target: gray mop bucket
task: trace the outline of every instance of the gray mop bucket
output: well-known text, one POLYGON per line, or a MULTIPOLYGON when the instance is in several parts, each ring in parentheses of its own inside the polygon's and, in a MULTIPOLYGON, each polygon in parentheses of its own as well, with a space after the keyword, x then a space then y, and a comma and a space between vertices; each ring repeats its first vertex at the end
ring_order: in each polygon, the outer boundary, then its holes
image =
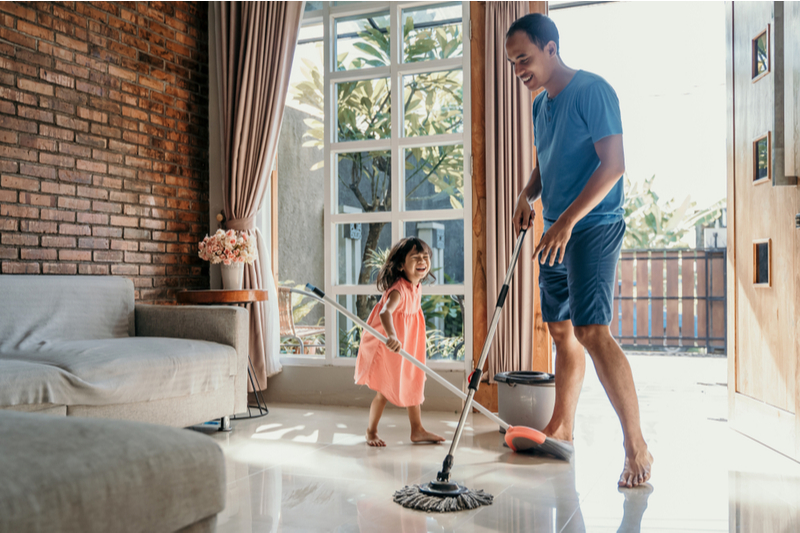
POLYGON ((555 400, 555 375, 549 373, 526 371, 504 372, 495 375, 494 379, 498 384, 499 417, 512 426, 524 426, 536 429, 541 431, 546 427, 552 416, 555 400))

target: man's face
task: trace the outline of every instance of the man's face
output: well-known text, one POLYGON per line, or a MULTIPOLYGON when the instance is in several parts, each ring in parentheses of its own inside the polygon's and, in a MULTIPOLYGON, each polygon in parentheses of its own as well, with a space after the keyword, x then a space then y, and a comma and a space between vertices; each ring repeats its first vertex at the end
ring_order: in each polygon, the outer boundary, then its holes
POLYGON ((531 92, 535 92, 546 84, 549 80, 557 57, 555 43, 550 41, 543 50, 533 43, 525 32, 519 31, 510 36, 506 41, 506 50, 508 60, 511 64, 515 74, 531 92))

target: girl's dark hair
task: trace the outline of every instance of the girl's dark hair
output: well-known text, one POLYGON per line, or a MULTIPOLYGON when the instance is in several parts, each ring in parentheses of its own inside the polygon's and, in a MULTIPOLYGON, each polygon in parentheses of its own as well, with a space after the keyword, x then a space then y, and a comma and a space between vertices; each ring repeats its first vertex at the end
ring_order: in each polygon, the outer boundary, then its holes
POLYGON ((559 53, 559 35, 555 23, 548 17, 538 13, 526 15, 514 21, 507 32, 506 39, 518 32, 524 32, 532 42, 541 50, 551 41, 555 42, 557 53, 559 53))
MULTIPOLYGON (((411 252, 426 253, 432 258, 432 251, 429 245, 424 241, 416 237, 408 237, 401 240, 391 249, 387 258, 386 262, 380 270, 377 277, 377 286, 379 291, 383 292, 387 290, 398 280, 402 277, 407 279, 401 268, 404 266, 406 258, 411 252)), ((436 279, 429 270, 427 275, 422 281, 429 279, 427 278, 436 279)))

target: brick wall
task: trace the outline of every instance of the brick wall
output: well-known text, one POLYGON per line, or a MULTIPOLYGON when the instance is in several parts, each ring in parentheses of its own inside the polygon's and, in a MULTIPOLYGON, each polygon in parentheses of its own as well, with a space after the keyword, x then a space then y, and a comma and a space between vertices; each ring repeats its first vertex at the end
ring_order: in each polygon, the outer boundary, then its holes
POLYGON ((0 269, 3 274, 109 274, 130 277, 135 283, 138 299, 169 301, 178 289, 208 287, 208 268, 196 255, 196 244, 208 231, 208 107, 207 6, 200 2, 0 2, 0 269))

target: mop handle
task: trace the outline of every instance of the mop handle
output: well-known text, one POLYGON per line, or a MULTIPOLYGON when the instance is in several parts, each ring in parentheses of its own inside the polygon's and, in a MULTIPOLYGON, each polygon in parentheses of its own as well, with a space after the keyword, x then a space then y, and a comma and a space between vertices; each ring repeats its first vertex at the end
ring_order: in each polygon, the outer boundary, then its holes
MULTIPOLYGON (((437 478, 441 481, 449 480, 449 471, 464 428, 467 416, 474 401, 473 398, 479 387, 483 370, 502 310, 504 306, 510 283, 512 279, 527 230, 521 228, 512 256, 501 291, 499 295, 488 333, 485 340, 481 356, 470 379, 469 390, 451 445, 449 452, 442 470, 437 478)), ((507 424, 504 429, 508 429, 507 424)))
MULTIPOLYGON (((332 298, 328 296, 320 289, 308 283, 306 287, 310 292, 295 290, 294 292, 305 295, 329 304, 384 343, 388 342, 388 338, 366 323, 353 313, 332 298)), ((467 400, 467 395, 455 386, 401 348, 399 354, 442 385, 448 390, 463 400, 467 400)), ((475 402, 474 407, 504 429, 508 429, 510 426, 485 407, 475 402)))

